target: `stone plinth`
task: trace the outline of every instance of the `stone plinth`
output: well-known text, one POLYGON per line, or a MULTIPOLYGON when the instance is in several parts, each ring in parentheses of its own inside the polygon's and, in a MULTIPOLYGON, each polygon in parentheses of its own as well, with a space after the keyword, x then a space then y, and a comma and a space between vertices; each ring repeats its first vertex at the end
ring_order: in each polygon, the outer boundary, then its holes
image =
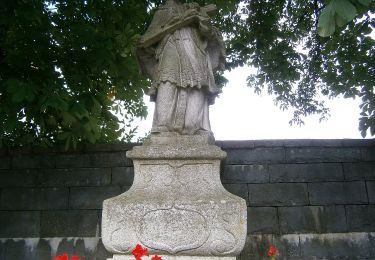
POLYGON ((229 260, 240 253, 244 245, 246 236, 246 204, 244 200, 226 191, 220 181, 220 161, 227 155, 221 149, 213 144, 214 140, 212 136, 208 135, 181 136, 175 133, 170 133, 159 135, 155 135, 142 146, 136 147, 127 153, 128 158, 133 159, 135 174, 133 186, 126 192, 116 197, 104 201, 102 223, 102 239, 107 250, 115 254, 115 259, 129 259, 125 257, 130 254, 137 243, 149 249, 150 254, 169 255, 162 259, 178 260, 193 259, 181 257, 191 256, 195 259, 229 260))
MULTIPOLYGON (((236 257, 210 257, 190 256, 176 256, 164 255, 159 256, 164 260, 236 260, 236 257)), ((124 255, 114 255, 113 258, 107 259, 108 260, 133 260, 135 259, 134 256, 124 255)), ((142 257, 143 260, 149 260, 152 258, 150 257, 142 257)))

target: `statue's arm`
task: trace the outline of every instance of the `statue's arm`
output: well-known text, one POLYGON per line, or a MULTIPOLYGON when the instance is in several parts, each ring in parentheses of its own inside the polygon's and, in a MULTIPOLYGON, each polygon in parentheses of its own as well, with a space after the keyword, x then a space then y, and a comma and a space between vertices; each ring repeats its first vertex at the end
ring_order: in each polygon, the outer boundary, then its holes
POLYGON ((143 48, 146 48, 160 41, 167 35, 174 32, 175 31, 197 21, 199 18, 195 15, 183 19, 181 20, 174 20, 174 22, 166 25, 159 31, 151 35, 148 35, 148 37, 143 37, 140 39, 139 46, 143 48))

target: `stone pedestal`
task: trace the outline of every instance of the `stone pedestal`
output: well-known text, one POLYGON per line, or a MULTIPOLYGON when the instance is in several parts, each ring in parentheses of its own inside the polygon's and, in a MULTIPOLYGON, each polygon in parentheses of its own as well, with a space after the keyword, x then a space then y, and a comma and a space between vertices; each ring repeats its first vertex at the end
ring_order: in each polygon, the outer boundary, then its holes
MULTIPOLYGON (((236 260, 236 257, 210 257, 190 256, 177 256, 163 255, 159 255, 162 259, 163 260, 236 260)), ((107 259, 108 260, 133 260, 135 259, 134 256, 124 255, 114 255, 113 258, 107 259)), ((151 260, 151 257, 142 257, 142 260, 151 260)))
POLYGON ((240 253, 244 246, 246 235, 246 204, 244 200, 226 191, 220 181, 220 161, 227 156, 225 152, 213 144, 214 140, 212 136, 206 135, 183 136, 175 133, 167 133, 153 136, 144 145, 136 147, 127 153, 128 158, 133 159, 135 175, 133 185, 130 190, 116 197, 104 201, 102 221, 102 239, 107 250, 115 254, 113 260, 135 259, 131 256, 131 251, 137 243, 148 248, 151 255, 157 254, 164 256, 162 260, 183 260, 187 259, 208 260, 232 260, 240 253))

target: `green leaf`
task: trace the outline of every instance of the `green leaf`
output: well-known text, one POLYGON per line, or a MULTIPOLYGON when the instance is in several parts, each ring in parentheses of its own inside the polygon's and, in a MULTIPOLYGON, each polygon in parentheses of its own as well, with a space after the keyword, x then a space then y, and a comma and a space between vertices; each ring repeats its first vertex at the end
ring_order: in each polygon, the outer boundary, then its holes
POLYGON ((87 132, 86 135, 87 140, 91 143, 95 143, 96 139, 95 135, 93 133, 89 132, 87 132))
POLYGON ((88 118, 89 117, 89 113, 88 112, 81 104, 77 103, 75 103, 71 108, 71 112, 75 115, 80 119, 83 119, 84 117, 88 118))
POLYGON ((69 113, 65 111, 64 111, 61 113, 63 120, 62 124, 66 126, 70 125, 75 122, 76 122, 76 118, 69 113))
POLYGON ((26 99, 27 94, 26 89, 22 81, 20 81, 16 79, 10 79, 6 81, 7 89, 8 92, 12 94, 11 100, 16 103, 19 103, 26 99))
POLYGON ((356 0, 363 5, 368 6, 371 4, 372 0, 356 0))
POLYGON ((354 5, 348 0, 331 0, 333 1, 329 4, 332 4, 333 8, 338 15, 348 22, 352 20, 353 20, 357 13, 357 11, 354 5))
MULTIPOLYGON (((115 142, 122 136, 133 136, 132 118, 145 115, 142 99, 143 93, 151 83, 138 73, 137 62, 134 50, 138 36, 143 34, 155 11, 164 1, 159 0, 141 1, 137 0, 115 1, 10 1, 2 1, 1 9, 12 15, 1 15, 0 49, 5 56, 0 59, 0 143, 15 146, 28 144, 37 145, 49 141, 53 144, 68 143, 72 148, 76 142, 115 142), (108 91, 116 86, 116 100, 108 99, 108 91), (72 134, 63 140, 56 138, 60 132, 67 132, 72 134), (121 117, 117 117, 110 112, 116 106, 121 117), (73 102, 78 103, 83 107, 71 110, 73 102), (118 127, 121 120, 125 127, 118 127), (54 11, 47 10, 53 5, 54 11)), ((260 71, 247 81, 256 90, 275 94, 280 108, 288 108, 295 111, 295 123, 302 115, 328 113, 321 107, 318 93, 333 97, 341 95, 345 97, 364 96, 369 105, 365 107, 366 118, 361 129, 370 134, 370 116, 375 110, 373 88, 375 54, 373 50, 374 40, 366 36, 369 32, 369 24, 375 28, 371 15, 374 1, 364 0, 280 1, 256 1, 198 0, 200 4, 217 3, 219 13, 212 21, 223 34, 227 48, 227 69, 245 65, 253 65, 260 71), (352 4, 364 17, 353 22, 349 22, 354 13, 352 4), (328 4, 318 17, 312 14, 324 4, 328 4), (319 35, 328 36, 334 34, 329 40, 316 37, 316 29, 319 35), (347 30, 333 34, 341 26, 347 26, 347 30), (302 45, 304 55, 295 47, 302 45), (318 2, 317 7, 308 3, 318 2), (237 12, 240 5, 243 13, 237 12), (283 12, 287 1, 287 12, 283 12)), ((223 78, 216 78, 219 85, 226 83, 223 78)))
POLYGON ((99 113, 101 110, 101 105, 98 101, 98 100, 93 96, 92 95, 90 99, 92 107, 92 111, 95 113, 99 113))
POLYGON ((71 136, 70 136, 66 139, 65 144, 65 151, 67 151, 69 149, 71 140, 72 140, 71 136))
POLYGON ((339 15, 335 15, 335 18, 337 26, 340 27, 344 26, 346 23, 347 25, 347 21, 340 16, 339 15))
POLYGON ((332 6, 332 2, 326 6, 321 13, 319 17, 318 24, 318 34, 323 37, 327 37, 333 34, 335 30, 335 21, 334 14, 335 14, 334 10, 332 6))
POLYGON ((35 96, 35 90, 33 84, 30 83, 28 84, 16 79, 10 79, 6 81, 7 89, 7 91, 12 94, 12 101, 18 103, 25 101, 26 101, 30 102, 34 100, 35 96))
POLYGON ((30 102, 34 100, 35 96, 34 89, 32 85, 26 85, 25 88, 25 100, 29 101, 30 102))
POLYGON ((22 82, 16 79, 12 78, 10 79, 8 79, 5 84, 7 85, 7 90, 9 93, 13 93, 17 92, 22 84, 22 82))
POLYGON ((67 102, 61 98, 57 96, 53 96, 53 97, 48 98, 44 104, 43 103, 42 107, 49 107, 57 109, 63 111, 67 110, 69 106, 67 102))
POLYGON ((46 121, 48 125, 55 127, 57 123, 56 119, 52 116, 49 116, 46 121))
POLYGON ((71 136, 71 132, 63 132, 61 133, 57 136, 58 141, 59 140, 65 140, 71 136))
POLYGON ((20 88, 17 92, 13 93, 12 100, 14 102, 19 103, 23 101, 25 98, 26 100, 26 93, 25 88, 20 88))

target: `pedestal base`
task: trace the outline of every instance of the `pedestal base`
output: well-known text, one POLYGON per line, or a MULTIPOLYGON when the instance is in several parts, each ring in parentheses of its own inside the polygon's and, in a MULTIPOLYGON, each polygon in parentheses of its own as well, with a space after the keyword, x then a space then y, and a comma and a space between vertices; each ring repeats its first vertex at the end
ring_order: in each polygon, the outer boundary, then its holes
MULTIPOLYGON (((175 256, 161 255, 162 260, 236 260, 236 257, 213 257, 189 256, 175 256)), ((109 260, 134 260, 135 258, 134 256, 124 255, 114 255, 113 258, 106 259, 109 260)), ((143 260, 151 260, 151 257, 142 257, 143 260)))
POLYGON ((227 156, 220 148, 214 145, 210 136, 200 136, 159 135, 153 137, 142 146, 135 147, 127 153, 128 157, 133 159, 135 174, 133 186, 125 193, 104 201, 102 220, 102 235, 103 243, 107 250, 123 258, 112 258, 122 260, 135 258, 124 258, 131 255, 131 250, 138 244, 147 248, 152 255, 160 255, 167 254, 163 260, 183 260, 187 259, 204 260, 231 260, 240 253, 244 245, 246 237, 246 215, 247 209, 245 200, 234 195, 225 190, 220 181, 220 160, 227 156))

